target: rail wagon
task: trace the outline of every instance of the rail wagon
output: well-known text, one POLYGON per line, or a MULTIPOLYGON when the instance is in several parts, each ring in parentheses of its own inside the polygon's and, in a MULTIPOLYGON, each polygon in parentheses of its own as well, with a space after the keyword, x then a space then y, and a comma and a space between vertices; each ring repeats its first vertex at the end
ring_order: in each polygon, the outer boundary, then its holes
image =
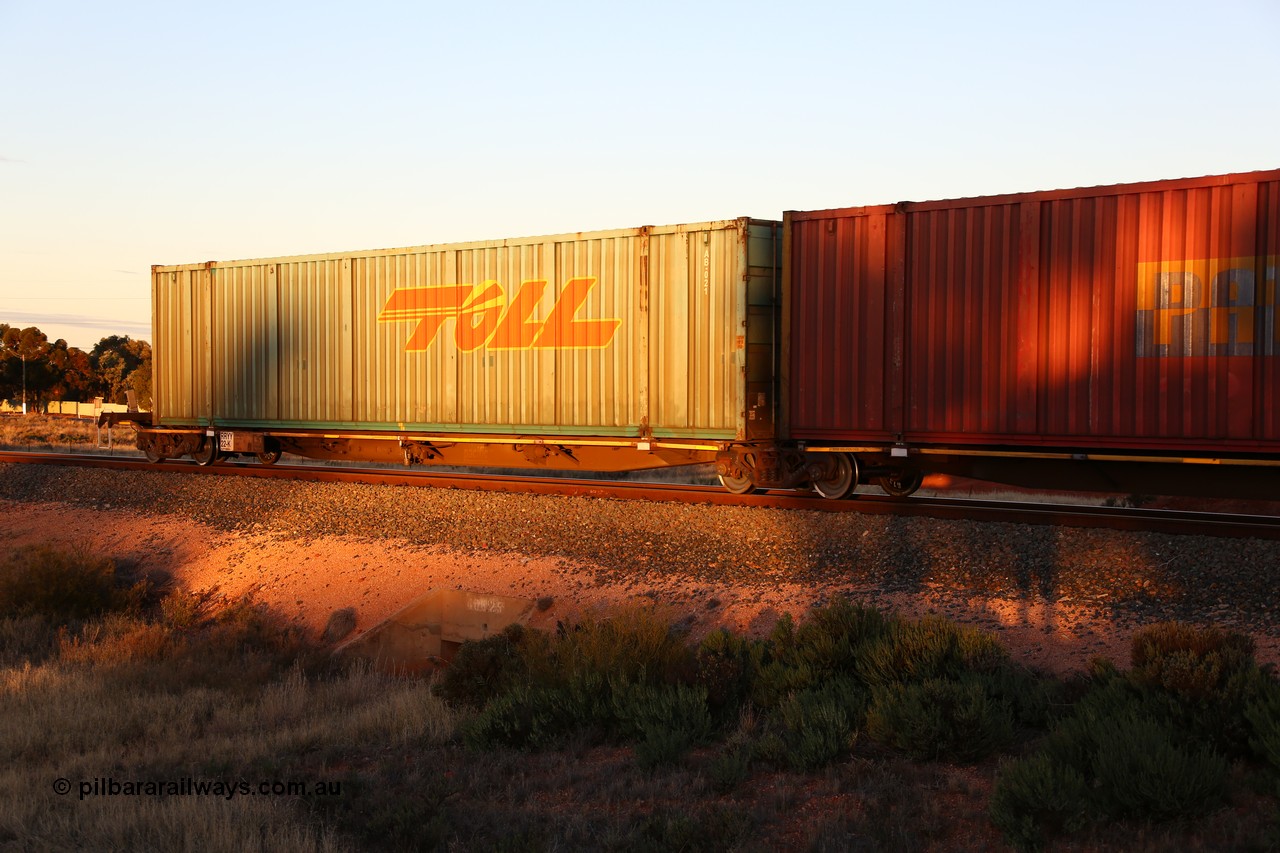
POLYGON ((269 464, 286 452, 317 458, 397 461, 409 463, 614 471, 713 461, 735 443, 775 442, 778 300, 781 257, 781 223, 743 218, 725 221, 395 249, 152 267, 154 414, 139 430, 139 447, 153 460, 189 455, 206 465, 227 454, 252 454, 269 464))
POLYGON ((928 472, 949 472, 1010 483, 1106 490, 1276 497, 1280 471, 1280 326, 1277 322, 1277 269, 1280 264, 1280 174, 1280 170, 1068 190, 784 214, 783 329, 779 435, 788 452, 833 454, 840 476, 817 485, 830 497, 840 497, 859 480, 875 479, 891 494, 908 495, 928 472))

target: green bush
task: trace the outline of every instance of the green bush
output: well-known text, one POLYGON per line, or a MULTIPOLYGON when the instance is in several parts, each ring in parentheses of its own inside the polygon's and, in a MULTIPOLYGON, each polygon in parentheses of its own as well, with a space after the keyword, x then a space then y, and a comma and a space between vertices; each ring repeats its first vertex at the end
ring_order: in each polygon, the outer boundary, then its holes
POLYGON ((680 728, 667 729, 660 727, 653 727, 646 730, 635 746, 635 757, 638 765, 643 768, 649 770, 676 764, 696 742, 688 730, 680 728))
POLYGON ((857 668, 864 681, 872 686, 933 679, 954 679, 971 672, 994 672, 1008 665, 1008 654, 994 637, 977 629, 958 625, 941 617, 932 616, 916 621, 893 621, 879 639, 865 646, 857 656, 857 668))
POLYGON ((105 613, 132 611, 140 609, 145 591, 145 584, 130 584, 119 577, 114 561, 93 556, 81 548, 67 549, 42 545, 16 549, 0 562, 0 611, 9 616, 42 616, 58 624, 88 618, 105 613))
POLYGON ((933 678, 913 683, 892 683, 875 689, 871 707, 867 714, 867 732, 873 739, 901 750, 920 760, 948 758, 964 761, 978 760, 1007 745, 1013 737, 1013 715, 1008 705, 989 696, 983 683, 974 677, 957 680, 933 678))
POLYGON ((433 688, 434 692, 452 705, 478 708, 514 685, 527 671, 521 648, 526 632, 522 625, 515 624, 488 638, 463 642, 451 664, 440 674, 433 688))
POLYGON ((775 715, 777 743, 774 757, 795 769, 805 771, 824 766, 848 753, 856 740, 858 727, 865 713, 868 696, 860 685, 848 678, 834 680, 791 694, 778 705, 775 715))
POLYGON ((1136 683, 1146 687, 1157 687, 1185 699, 1198 700, 1212 699, 1231 676, 1254 666, 1254 641, 1247 636, 1213 627, 1202 627, 1168 621, 1140 628, 1132 637, 1132 666, 1131 677, 1136 683))
POLYGON ((1150 817, 1164 819, 1206 812, 1216 806, 1224 791, 1227 765, 1223 758, 1208 748, 1183 742, 1171 727, 1149 719, 1120 718, 1100 727, 1094 735, 1096 746, 1093 762, 1098 796, 1103 799, 1103 808, 1117 816, 1150 817))
POLYGON ((726 794, 734 790, 749 777, 751 768, 751 754, 749 749, 740 747, 727 747, 715 755, 708 767, 708 776, 712 787, 717 793, 726 794))
POLYGON ((522 749, 540 749, 554 744, 569 733, 582 727, 590 712, 581 702, 581 696, 565 687, 520 684, 489 702, 463 729, 463 741, 474 750, 496 746, 506 746, 522 749))
POLYGON ((1228 762, 1205 742, 1188 736, 1181 724, 1184 702, 1166 692, 1143 688, 1117 673, 1095 681, 1095 687, 1078 701, 1070 714, 1056 722, 1038 754, 1006 766, 998 779, 991 803, 991 817, 1014 845, 1037 847, 1045 835, 1077 829, 1087 821, 1111 817, 1166 819, 1207 812, 1223 797, 1228 762))
POLYGON ((1255 756, 1270 763, 1273 770, 1280 771, 1280 685, 1273 679, 1268 679, 1245 709, 1245 716, 1251 727, 1250 745, 1255 756))
POLYGON ((999 772, 989 806, 992 821, 1012 844, 1022 849, 1038 849, 1048 836, 1077 831, 1089 823, 1091 808, 1089 787, 1085 777, 1075 768, 1055 761, 1046 753, 1042 752, 1004 765, 999 772))
POLYGON ((1177 700, 1177 709, 1172 722, 1191 736, 1231 755, 1248 755, 1251 729, 1245 717, 1245 708, 1257 699, 1268 680, 1253 658, 1254 641, 1246 636, 1212 627, 1207 628, 1178 623, 1160 623, 1143 628, 1135 633, 1132 643, 1133 668, 1128 676, 1133 683, 1145 689, 1164 693, 1177 700))
POLYGON ((711 733, 712 721, 707 705, 707 695, 704 688, 675 685, 616 684, 611 688, 613 717, 617 724, 617 734, 626 739, 645 739, 659 731, 685 733, 690 745, 705 741, 711 733))
POLYGON ((1103 730, 1121 720, 1138 719, 1152 720, 1167 725, 1177 717, 1178 702, 1168 696, 1139 689, 1121 676, 1101 683, 1077 700, 1070 714, 1066 715, 1053 726, 1043 748, 1056 762, 1076 768, 1089 779, 1097 778, 1094 763, 1099 748, 1098 737, 1103 730))
POLYGON ((1062 681, 1027 669, 1010 665, 991 671, 974 673, 968 677, 982 684, 987 694, 994 700, 1008 706, 1018 724, 1035 729, 1043 729, 1048 726, 1053 716, 1069 707, 1066 687, 1062 681))
POLYGON ((860 654, 888 631, 892 621, 877 610, 851 604, 842 598, 837 598, 826 606, 811 611, 798 628, 788 613, 779 619, 767 641, 752 647, 751 698, 756 707, 773 708, 793 693, 838 677, 855 675, 860 654))
POLYGON ((712 719, 707 703, 707 694, 704 688, 679 685, 615 684, 612 688, 612 708, 617 734, 636 743, 636 758, 641 767, 650 768, 675 763, 692 747, 707 740, 713 728, 712 719))
POLYGON ((541 668, 530 662, 531 673, 535 680, 554 681, 590 673, 621 683, 691 683, 696 669, 693 651, 679 633, 672 631, 665 613, 659 609, 634 607, 617 610, 605 616, 589 616, 561 632, 550 645, 541 668))
POLYGON ((720 628, 706 635, 697 648, 695 655, 696 667, 695 682, 706 691, 708 708, 717 721, 723 724, 735 718, 739 709, 749 694, 752 677, 753 642, 720 628))
POLYGON ((311 672, 323 669, 325 661, 307 641, 303 629, 298 625, 287 621, 264 604, 246 597, 220 607, 193 628, 181 633, 180 642, 175 643, 174 665, 166 668, 176 684, 199 684, 249 691, 296 666, 311 672))
POLYGON ((1226 761, 1207 745, 1188 737, 1178 724, 1179 702, 1168 695, 1143 690, 1118 678, 1094 690, 1079 701, 1073 713, 1055 726, 1044 744, 1044 753, 1059 766, 1071 767, 1083 775, 1090 785, 1098 814, 1162 818, 1200 811, 1220 798, 1225 784, 1226 761))

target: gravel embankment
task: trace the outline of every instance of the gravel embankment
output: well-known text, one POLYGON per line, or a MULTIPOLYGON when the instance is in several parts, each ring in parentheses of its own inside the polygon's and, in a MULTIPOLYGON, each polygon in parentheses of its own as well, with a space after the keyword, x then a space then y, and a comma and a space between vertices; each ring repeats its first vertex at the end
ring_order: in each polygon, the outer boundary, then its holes
POLYGON ((537 497, 486 492, 279 481, 22 465, 0 466, 0 499, 180 515, 223 530, 261 530, 302 539, 326 535, 394 538, 417 544, 564 558, 594 565, 597 584, 625 585, 675 576, 694 583, 762 590, 786 582, 814 588, 814 603, 837 591, 875 602, 877 594, 920 594, 947 611, 946 603, 988 596, 1042 603, 1068 603, 1095 619, 1126 626, 1164 619, 1208 621, 1266 636, 1280 635, 1280 607, 1273 587, 1280 574, 1280 542, 877 516, 560 497, 537 497))

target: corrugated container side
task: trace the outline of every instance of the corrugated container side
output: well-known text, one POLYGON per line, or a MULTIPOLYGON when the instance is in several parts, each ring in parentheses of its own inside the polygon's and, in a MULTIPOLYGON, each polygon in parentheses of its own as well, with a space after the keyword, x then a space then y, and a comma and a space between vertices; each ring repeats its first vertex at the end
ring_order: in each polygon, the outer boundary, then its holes
POLYGON ((152 283, 153 339, 153 393, 154 415, 157 424, 167 421, 194 422, 212 407, 210 377, 211 311, 210 272, 202 267, 165 272, 153 271, 152 283))
POLYGON ((1279 441, 1275 261, 1280 252, 1280 220, 1275 213, 1280 171, 1112 187, 788 215, 791 358, 789 362, 790 432, 794 437, 1015 445, 1130 446, 1135 448, 1273 450, 1279 441))
POLYGON ((746 335, 760 324, 749 320, 747 289, 761 272, 750 265, 759 259, 774 282, 778 273, 771 229, 746 220, 392 250, 153 268, 159 422, 239 426, 520 433, 734 437, 744 434, 746 335), (752 245, 765 245, 767 260, 749 257, 752 245))

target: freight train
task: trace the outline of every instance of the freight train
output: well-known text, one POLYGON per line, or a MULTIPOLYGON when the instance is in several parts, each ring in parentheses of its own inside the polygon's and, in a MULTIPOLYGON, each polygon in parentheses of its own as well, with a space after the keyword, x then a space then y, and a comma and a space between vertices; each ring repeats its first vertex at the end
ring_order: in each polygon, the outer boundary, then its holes
POLYGON ((749 219, 360 252, 152 267, 154 411, 137 422, 139 447, 153 460, 189 455, 204 465, 228 455, 254 455, 269 465, 286 452, 314 458, 600 472, 712 462, 729 491, 807 487, 828 498, 844 498, 860 483, 875 483, 892 496, 909 496, 933 471, 1030 486, 1152 493, 1275 497, 1280 467, 1280 333, 1276 268, 1280 267, 1280 170, 1090 188, 785 214, 781 222, 749 219))

